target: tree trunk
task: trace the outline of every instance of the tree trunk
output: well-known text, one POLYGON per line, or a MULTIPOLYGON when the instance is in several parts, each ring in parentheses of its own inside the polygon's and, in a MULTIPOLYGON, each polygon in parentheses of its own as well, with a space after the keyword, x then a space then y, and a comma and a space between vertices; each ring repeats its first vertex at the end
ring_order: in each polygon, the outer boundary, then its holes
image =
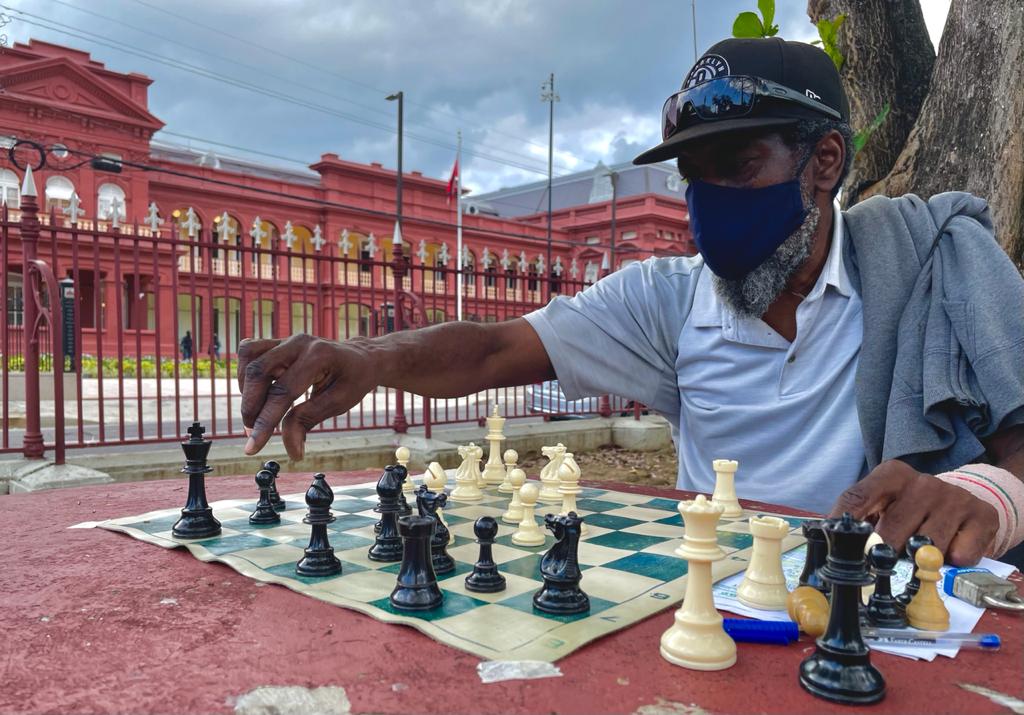
POLYGON ((840 73, 850 101, 852 127, 855 132, 869 126, 887 102, 891 107, 888 116, 859 153, 844 184, 844 204, 848 206, 856 202, 862 189, 877 182, 889 173, 917 119, 929 87, 935 56, 918 0, 808 0, 807 12, 813 23, 821 19, 833 20, 842 13, 847 18, 839 30, 839 49, 845 58, 840 73))
POLYGON ((861 195, 881 193, 894 197, 910 191, 923 197, 949 190, 966 190, 989 200, 998 239, 1018 266, 1024 267, 1024 72, 1024 4, 1019 0, 953 0, 943 33, 930 90, 905 145, 888 175, 861 195))

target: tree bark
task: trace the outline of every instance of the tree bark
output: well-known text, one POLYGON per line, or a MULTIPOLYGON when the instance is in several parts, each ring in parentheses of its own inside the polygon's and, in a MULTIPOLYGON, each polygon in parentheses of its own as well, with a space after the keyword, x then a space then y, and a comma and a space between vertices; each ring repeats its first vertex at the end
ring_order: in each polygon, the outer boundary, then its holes
POLYGON ((918 116, 928 90, 935 57, 918 0, 809 0, 807 10, 812 22, 844 14, 847 18, 839 30, 839 47, 845 59, 840 73, 850 101, 851 127, 856 132, 870 125, 887 102, 890 106, 889 115, 858 154, 843 187, 844 204, 848 206, 856 202, 862 189, 875 183, 887 175, 897 159, 918 116))
POLYGON ((1024 4, 1019 0, 953 0, 943 34, 928 96, 900 154, 888 175, 862 193, 862 197, 879 193, 895 196, 910 192, 926 197, 948 190, 966 190, 989 200, 998 240, 1018 266, 1024 268, 1024 4))

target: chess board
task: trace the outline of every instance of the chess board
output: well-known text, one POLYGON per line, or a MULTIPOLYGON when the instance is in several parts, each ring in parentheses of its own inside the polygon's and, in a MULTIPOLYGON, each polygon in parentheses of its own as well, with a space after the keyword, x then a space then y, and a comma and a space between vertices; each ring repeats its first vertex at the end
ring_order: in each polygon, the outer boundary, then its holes
MULTIPOLYGON (((629 626, 682 600, 686 588, 686 562, 673 554, 685 531, 675 500, 587 487, 578 497, 578 512, 585 516, 586 530, 579 547, 583 589, 592 601, 589 613, 572 616, 548 615, 533 608, 532 596, 543 585, 538 566, 542 555, 555 541, 548 531, 545 545, 532 548, 514 545, 510 540, 515 527, 499 521, 510 497, 489 487, 482 501, 473 504, 450 501, 443 514, 455 538, 448 550, 458 565, 454 572, 438 577, 445 601, 438 609, 419 613, 400 612, 388 602, 400 564, 369 561, 367 551, 374 539, 376 494, 374 481, 335 489, 333 511, 337 519, 328 526, 330 542, 343 565, 342 574, 326 578, 307 578, 296 574, 295 566, 309 540, 310 527, 300 522, 305 514, 304 493, 283 495, 287 505, 280 524, 261 526, 248 524, 248 516, 255 508, 255 499, 224 500, 210 504, 222 525, 222 535, 204 540, 181 540, 171 537, 171 528, 181 513, 178 507, 95 524, 165 548, 185 547, 202 562, 219 561, 256 580, 278 584, 312 597, 366 614, 383 622, 406 624, 445 644, 489 660, 557 660, 601 636, 629 626), (497 518, 501 527, 492 553, 507 581, 507 590, 493 594, 472 593, 463 584, 480 550, 473 534, 473 521, 486 514, 497 518)), ((728 557, 712 565, 715 582, 746 569, 753 540, 746 521, 752 513, 719 523, 718 541, 728 557)), ((792 527, 783 544, 784 551, 803 543, 799 518, 782 516, 792 527)), ((538 516, 555 509, 538 503, 538 516)))

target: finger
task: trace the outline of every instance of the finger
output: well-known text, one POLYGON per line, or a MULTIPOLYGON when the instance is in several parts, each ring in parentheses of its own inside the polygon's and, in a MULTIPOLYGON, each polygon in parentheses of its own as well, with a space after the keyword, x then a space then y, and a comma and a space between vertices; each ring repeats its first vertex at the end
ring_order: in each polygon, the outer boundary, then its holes
POLYGON ((843 513, 848 512, 857 519, 863 519, 872 514, 882 512, 885 508, 902 490, 906 481, 900 470, 889 463, 883 463, 864 478, 843 492, 837 500, 830 515, 832 517, 840 517, 843 513))
POLYGON ((288 410, 292 407, 295 400, 303 394, 308 385, 303 383, 302 379, 296 379, 293 370, 270 384, 265 393, 266 397, 260 410, 253 423, 252 432, 245 446, 244 452, 251 455, 258 453, 270 438, 288 410))
POLYGON ((952 512, 945 513, 941 510, 933 510, 925 519, 917 533, 925 535, 932 539, 934 545, 946 554, 954 538, 964 522, 965 518, 952 512))
POLYGON ((254 427, 257 418, 263 408, 269 391, 274 381, 295 364, 305 347, 304 343, 289 339, 266 351, 257 358, 248 362, 244 370, 245 381, 240 402, 240 409, 243 426, 250 428, 254 427))
POLYGON ((245 380, 245 369, 248 364, 282 342, 275 339, 243 339, 239 344, 237 351, 237 379, 240 392, 244 390, 245 380))
MULTIPOLYGON (((983 511, 979 511, 977 516, 973 515, 962 524, 952 540, 946 553, 946 562, 956 566, 974 566, 987 553, 991 550, 998 528, 998 516, 993 513, 990 518, 985 518, 989 515, 983 511)), ((994 513, 994 508, 987 504, 983 504, 990 510, 994 513)))
POLYGON ((337 383, 324 389, 317 390, 305 401, 292 407, 285 416, 282 423, 282 440, 290 459, 301 460, 304 456, 305 442, 307 433, 324 421, 349 410, 359 398, 350 393, 346 394, 337 383))
POLYGON ((888 545, 899 551, 910 537, 916 534, 922 534, 925 522, 931 514, 938 513, 953 522, 954 529, 964 520, 963 513, 953 509, 943 510, 936 492, 928 490, 929 482, 920 479, 911 482, 896 499, 889 503, 879 521, 879 533, 888 545))

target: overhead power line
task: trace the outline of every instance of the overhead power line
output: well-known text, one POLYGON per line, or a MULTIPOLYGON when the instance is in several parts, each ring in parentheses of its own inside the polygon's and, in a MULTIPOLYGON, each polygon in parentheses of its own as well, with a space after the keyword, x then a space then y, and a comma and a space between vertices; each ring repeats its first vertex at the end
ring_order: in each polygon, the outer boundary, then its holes
MULTIPOLYGON (((26 15, 38 19, 31 20, 21 17, 22 22, 80 39, 189 72, 193 74, 269 97, 284 100, 299 106, 392 133, 397 132, 394 127, 376 122, 280 92, 264 88, 245 81, 232 78, 183 62, 135 48, 88 31, 82 30, 26 12, 10 6, 0 4, 3 8, 21 15, 26 15)), ((546 173, 539 168, 480 152, 464 150, 466 154, 488 161, 539 174, 546 173)), ((420 142, 455 151, 455 145, 407 132, 405 136, 420 142)))

